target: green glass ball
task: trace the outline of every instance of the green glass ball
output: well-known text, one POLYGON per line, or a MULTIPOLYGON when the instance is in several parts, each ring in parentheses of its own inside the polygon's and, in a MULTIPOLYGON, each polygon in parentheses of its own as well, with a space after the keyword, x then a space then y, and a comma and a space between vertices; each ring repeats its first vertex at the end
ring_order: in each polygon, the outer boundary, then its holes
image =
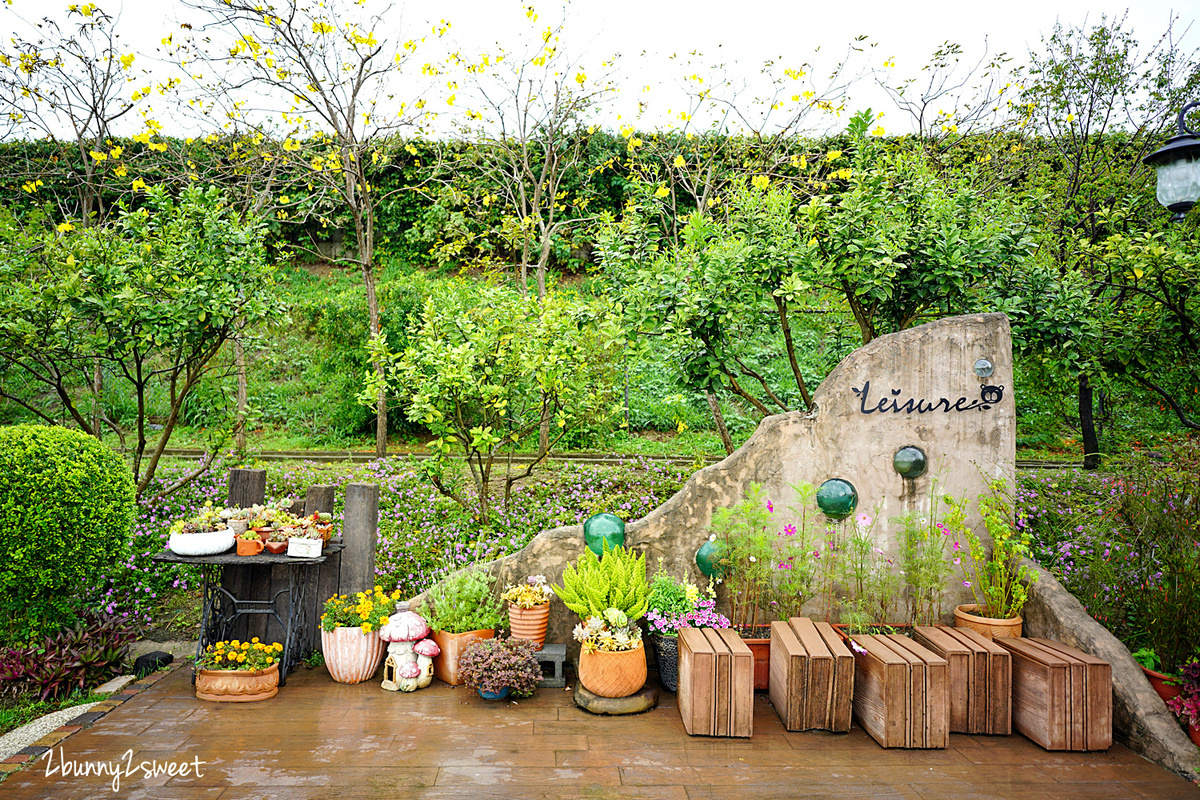
POLYGON ((826 516, 834 520, 841 520, 852 514, 857 506, 858 496, 856 489, 850 482, 839 478, 828 480, 821 484, 816 495, 817 505, 826 516))
POLYGON ((720 544, 714 541, 706 541, 696 552, 695 559, 698 569, 706 576, 710 578, 725 578, 725 570, 719 563, 722 553, 722 548, 720 544))
POLYGON ((914 446, 905 446, 896 451, 893 458, 893 465, 896 472, 906 479, 914 479, 919 477, 927 471, 927 458, 925 453, 921 448, 914 446))
POLYGON ((609 549, 625 545, 625 524, 623 520, 614 514, 607 512, 601 512, 590 517, 583 523, 584 537, 586 546, 599 557, 603 557, 604 542, 608 543, 609 549))

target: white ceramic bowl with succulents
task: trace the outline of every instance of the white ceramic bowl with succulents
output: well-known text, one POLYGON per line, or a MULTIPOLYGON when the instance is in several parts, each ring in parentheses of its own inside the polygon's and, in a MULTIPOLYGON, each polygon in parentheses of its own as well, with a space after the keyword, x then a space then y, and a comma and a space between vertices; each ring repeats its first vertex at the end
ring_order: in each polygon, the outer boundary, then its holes
POLYGON ((172 553, 182 556, 204 556, 222 553, 234 547, 234 531, 228 527, 217 530, 201 530, 201 524, 194 522, 178 521, 171 526, 168 546, 172 553))

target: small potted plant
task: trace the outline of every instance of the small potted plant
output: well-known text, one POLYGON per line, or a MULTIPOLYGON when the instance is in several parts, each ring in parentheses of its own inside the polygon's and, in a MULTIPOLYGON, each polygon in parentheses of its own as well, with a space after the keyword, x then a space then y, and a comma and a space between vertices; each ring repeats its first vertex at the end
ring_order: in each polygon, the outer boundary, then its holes
MULTIPOLYGON (((1027 531, 1019 533, 1014 528, 1011 506, 1005 494, 1005 483, 1002 479, 990 482, 987 492, 979 498, 978 505, 985 527, 992 539, 990 551, 970 527, 961 521, 966 514, 947 515, 954 551, 953 561, 961 570, 964 587, 971 589, 975 603, 960 605, 954 611, 956 626, 973 629, 988 637, 1020 637, 1022 632, 1021 612, 1027 599, 1027 583, 1036 580, 1038 574, 1019 562, 1022 558, 1031 557, 1032 535, 1027 531)), ((948 504, 953 505, 950 498, 945 498, 948 504)))
POLYGON ((544 644, 548 624, 549 602, 553 594, 543 575, 528 576, 524 584, 507 586, 500 599, 508 604, 509 627, 512 636, 532 641, 535 645, 535 650, 541 650, 544 644))
POLYGON ((237 555, 242 556, 251 556, 260 554, 264 549, 264 543, 260 534, 253 531, 247 531, 237 537, 237 555))
POLYGON ((476 639, 468 645, 460 659, 458 672, 464 683, 485 699, 501 699, 508 696, 527 697, 535 693, 542 678, 541 668, 534 654, 536 650, 531 640, 518 638, 500 639, 476 639))
POLYGON ((1188 733, 1193 743, 1200 747, 1200 660, 1193 659, 1179 667, 1179 681, 1180 695, 1167 701, 1168 706, 1188 727, 1188 733))
POLYGON ((319 535, 313 527, 305 528, 301 526, 292 526, 286 532, 288 542, 287 553, 288 557, 314 558, 321 555, 323 548, 323 542, 319 535))
POLYGON ((647 672, 646 658, 638 620, 646 614, 649 586, 646 576, 645 556, 619 546, 610 549, 605 540, 602 559, 586 548, 574 566, 568 565, 563 572, 563 585, 551 587, 567 608, 580 616, 582 622, 574 628, 573 637, 581 643, 578 676, 583 687, 594 694, 605 697, 624 697, 638 692, 645 683, 647 672))
POLYGON ((352 597, 345 594, 335 595, 326 601, 321 619, 322 652, 331 676, 339 683, 356 684, 368 679, 374 674, 383 658, 385 643, 379 634, 380 628, 387 626, 400 592, 384 593, 380 586, 375 586, 372 592, 358 592, 352 597))
POLYGON ((280 643, 264 644, 256 637, 247 642, 237 640, 221 641, 207 647, 196 664, 197 669, 195 687, 197 699, 221 702, 248 702, 268 699, 278 693, 279 674, 278 665, 283 647, 280 643))
POLYGON ((305 522, 314 527, 322 539, 328 541, 332 536, 333 522, 332 515, 327 512, 314 512, 311 516, 304 518, 305 522))
POLYGON ((206 505, 197 516, 184 520, 174 521, 169 530, 168 548, 177 555, 186 556, 196 556, 211 555, 225 552, 234 546, 235 531, 229 528, 221 517, 221 512, 212 509, 211 505, 206 505))
POLYGON ((729 619, 715 611, 716 601, 711 583, 703 596, 697 585, 686 578, 676 579, 665 572, 660 564, 650 583, 646 620, 651 639, 655 648, 660 681, 665 689, 672 692, 677 691, 678 631, 684 628, 729 628, 729 619))
POLYGON ((450 685, 461 685, 463 681, 458 671, 459 659, 472 640, 493 638, 501 620, 500 605, 494 594, 491 577, 486 571, 472 567, 451 574, 427 591, 419 612, 428 622, 433 630, 433 638, 441 651, 434 661, 434 676, 450 685))
POLYGON ((246 508, 223 508, 220 512, 220 517, 225 521, 226 527, 231 528, 235 536, 239 535, 249 529, 249 524, 253 514, 252 509, 246 508))
POLYGON ((270 533, 265 543, 265 548, 270 554, 280 555, 287 552, 289 536, 282 530, 277 530, 270 533))

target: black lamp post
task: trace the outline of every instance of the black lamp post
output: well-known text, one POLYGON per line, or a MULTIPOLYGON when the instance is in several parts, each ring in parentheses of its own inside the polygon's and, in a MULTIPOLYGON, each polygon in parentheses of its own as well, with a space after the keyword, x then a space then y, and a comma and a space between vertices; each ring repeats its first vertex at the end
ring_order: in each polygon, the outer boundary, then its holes
POLYGON ((1156 167, 1157 175, 1157 200, 1174 214, 1172 220, 1177 222, 1183 220, 1188 211, 1200 200, 1200 136, 1186 126, 1185 118, 1188 112, 1200 106, 1200 102, 1192 102, 1183 106, 1177 119, 1177 133, 1161 148, 1144 158, 1144 163, 1156 167))

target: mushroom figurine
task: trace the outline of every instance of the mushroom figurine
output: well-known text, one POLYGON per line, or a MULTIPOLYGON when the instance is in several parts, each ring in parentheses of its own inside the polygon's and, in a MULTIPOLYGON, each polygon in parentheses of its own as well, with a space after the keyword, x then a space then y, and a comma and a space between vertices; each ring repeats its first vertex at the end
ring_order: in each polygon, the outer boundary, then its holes
POLYGON ((421 670, 415 661, 406 661, 400 667, 397 674, 396 685, 399 691, 410 692, 420 688, 421 670))
POLYGON ((430 632, 429 626, 421 616, 409 610, 408 603, 400 603, 386 625, 380 629, 379 634, 382 639, 389 642, 382 689, 393 691, 412 691, 418 688, 414 682, 410 689, 402 685, 411 681, 402 676, 402 670, 406 664, 411 664, 418 671, 412 678, 419 677, 418 655, 414 652, 414 645, 428 636, 430 632))
POLYGON ((430 684, 433 678, 434 671, 433 666, 433 658, 440 654, 440 646, 431 638, 426 638, 416 643, 413 648, 418 657, 416 663, 420 670, 420 675, 417 688, 424 688, 430 684))

